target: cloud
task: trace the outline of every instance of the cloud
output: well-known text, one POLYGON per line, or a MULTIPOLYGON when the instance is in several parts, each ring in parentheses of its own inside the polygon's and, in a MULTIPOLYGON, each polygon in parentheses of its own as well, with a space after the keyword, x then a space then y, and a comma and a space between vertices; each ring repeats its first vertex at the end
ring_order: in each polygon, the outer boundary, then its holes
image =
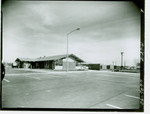
POLYGON ((13 59, 16 57, 37 57, 43 55, 50 56, 48 55, 62 54, 66 53, 66 43, 67 33, 79 27, 82 29, 80 31, 76 31, 69 35, 70 52, 78 55, 88 61, 108 63, 121 58, 115 55, 119 54, 120 56, 120 51, 126 51, 127 57, 134 59, 139 57, 138 52, 139 52, 140 32, 140 13, 138 9, 134 6, 132 2, 107 2, 91 1, 87 2, 81 1, 35 1, 16 1, 15 3, 3 6, 4 21, 3 28, 4 32, 3 35, 5 48, 4 51, 4 59, 12 61, 12 58, 6 57, 9 55, 9 51, 14 53, 13 59), (15 48, 10 49, 9 45, 13 46, 15 48), (110 54, 112 55, 110 59, 110 54))

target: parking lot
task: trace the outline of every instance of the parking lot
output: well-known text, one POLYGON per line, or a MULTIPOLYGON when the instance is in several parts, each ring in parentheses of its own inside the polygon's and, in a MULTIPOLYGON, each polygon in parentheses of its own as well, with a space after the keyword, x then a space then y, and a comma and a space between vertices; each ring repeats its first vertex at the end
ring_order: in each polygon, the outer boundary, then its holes
POLYGON ((140 103, 140 91, 139 87, 140 79, 140 73, 125 73, 106 71, 71 71, 67 72, 63 71, 38 70, 34 70, 28 69, 29 70, 21 69, 6 69, 6 74, 5 78, 2 83, 2 107, 5 108, 76 108, 99 109, 139 109, 140 103))

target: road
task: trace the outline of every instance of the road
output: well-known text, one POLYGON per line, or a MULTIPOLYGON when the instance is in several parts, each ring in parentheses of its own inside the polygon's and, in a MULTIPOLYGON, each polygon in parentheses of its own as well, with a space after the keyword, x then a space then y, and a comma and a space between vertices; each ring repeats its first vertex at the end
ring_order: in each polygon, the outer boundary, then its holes
POLYGON ((140 91, 139 87, 140 77, 140 73, 124 73, 114 72, 92 71, 78 71, 62 72, 58 71, 52 72, 53 71, 48 72, 46 71, 42 72, 32 71, 26 72, 22 69, 21 72, 12 72, 6 73, 5 78, 2 83, 2 107, 5 108, 76 108, 99 109, 139 109, 140 91))

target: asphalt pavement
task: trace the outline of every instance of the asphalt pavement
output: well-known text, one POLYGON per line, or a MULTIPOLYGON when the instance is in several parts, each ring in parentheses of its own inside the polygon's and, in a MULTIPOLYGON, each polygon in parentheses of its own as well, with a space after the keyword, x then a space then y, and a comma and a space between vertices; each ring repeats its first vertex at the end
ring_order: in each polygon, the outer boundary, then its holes
POLYGON ((16 72, 10 73, 12 72, 6 73, 5 78, 2 83, 2 107, 5 108, 76 108, 99 109, 139 109, 140 105, 140 90, 139 86, 140 78, 140 73, 127 73, 111 72, 105 71, 107 72, 99 71, 81 71, 59 72, 55 71, 55 72, 42 71, 38 72, 38 70, 26 72, 23 70, 20 72, 16 72))

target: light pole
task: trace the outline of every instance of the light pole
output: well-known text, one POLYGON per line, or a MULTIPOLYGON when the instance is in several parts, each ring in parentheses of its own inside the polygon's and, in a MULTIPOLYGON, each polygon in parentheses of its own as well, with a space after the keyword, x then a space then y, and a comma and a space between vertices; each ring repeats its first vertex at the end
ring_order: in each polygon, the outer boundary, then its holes
POLYGON ((67 61, 66 72, 68 72, 68 38, 69 34, 70 34, 75 31, 80 30, 80 28, 78 28, 68 33, 67 34, 67 61))

